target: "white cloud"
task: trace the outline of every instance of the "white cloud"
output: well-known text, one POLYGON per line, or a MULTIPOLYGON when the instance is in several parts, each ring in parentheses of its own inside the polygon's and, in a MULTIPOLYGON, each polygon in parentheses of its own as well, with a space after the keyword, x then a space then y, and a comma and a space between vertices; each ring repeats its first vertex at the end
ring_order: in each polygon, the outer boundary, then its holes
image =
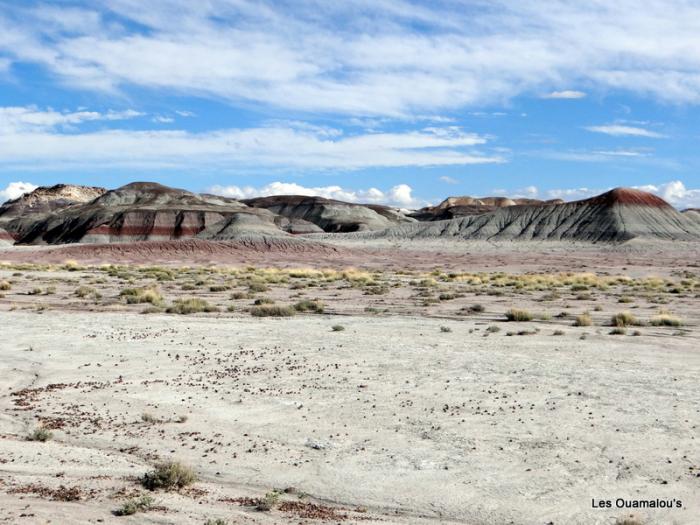
POLYGON ((456 179, 448 176, 442 176, 438 178, 440 179, 439 180, 448 184, 458 184, 459 182, 460 181, 456 179))
POLYGON ((680 209, 689 208, 696 208, 700 207, 700 189, 688 189, 682 181, 677 180, 666 183, 657 185, 647 185, 639 186, 636 188, 656 194, 675 206, 680 209))
POLYGON ((380 0, 373 2, 254 2, 250 0, 209 0, 203 3, 180 0, 153 2, 113 1, 88 3, 86 8, 57 8, 47 2, 36 7, 22 2, 9 3, 0 15, 0 51, 6 61, 39 64, 70 86, 113 93, 132 85, 240 102, 252 102, 298 110, 351 114, 360 116, 424 114, 467 105, 500 101, 523 94, 548 93, 561 96, 582 93, 571 90, 555 91, 563 86, 584 85, 598 91, 623 90, 676 103, 700 104, 700 41, 697 37, 700 3, 684 0, 646 0, 641 7, 637 0, 578 2, 572 0, 492 1, 485 10, 479 3, 437 0, 424 7, 400 0, 380 0))
POLYGON ((33 105, 23 107, 0 107, 0 133, 4 134, 18 131, 45 130, 61 126, 72 126, 91 121, 115 121, 135 118, 143 114, 133 110, 119 111, 110 110, 105 113, 90 111, 82 111, 62 112, 51 109, 42 110, 33 105))
MULTIPOLYGON (((662 198, 677 208, 682 209, 696 207, 700 207, 700 189, 688 189, 682 181, 676 180, 670 182, 653 185, 653 184, 638 186, 633 186, 634 188, 655 194, 662 198)), ((611 188, 598 189, 582 187, 581 188, 565 189, 556 189, 548 190, 546 193, 549 198, 560 198, 566 200, 577 200, 591 197, 603 193, 611 188)))
POLYGON ((28 182, 22 182, 18 181, 16 182, 10 182, 5 188, 0 190, 0 203, 4 202, 8 200, 12 200, 17 198, 24 194, 32 191, 38 187, 38 186, 28 182))
POLYGON ((666 136, 662 134, 639 127, 617 124, 609 124, 607 125, 585 127, 588 131, 615 136, 643 137, 648 138, 665 138, 666 136))
POLYGON ((63 133, 49 128, 68 121, 79 122, 95 117, 92 112, 60 113, 48 111, 20 111, 16 108, 0 108, 0 166, 39 170, 52 166, 82 166, 183 167, 188 166, 263 167, 313 169, 354 169, 374 167, 433 166, 463 165, 504 162, 501 157, 482 155, 475 147, 486 143, 487 139, 454 126, 432 127, 406 132, 345 135, 341 130, 291 122, 278 122, 266 127, 223 130, 197 133, 178 130, 109 130, 63 133))
POLYGON ((554 91, 542 96, 541 98, 548 99, 579 99, 584 98, 588 95, 585 92, 573 90, 565 90, 561 91, 554 91))
POLYGON ((295 195, 316 196, 354 203, 377 204, 386 204, 401 207, 416 207, 424 205, 425 201, 414 198, 412 194, 412 188, 406 184, 399 184, 385 191, 374 188, 363 190, 352 190, 336 185, 316 187, 306 187, 296 183, 274 182, 265 186, 257 188, 250 186, 241 187, 236 185, 224 186, 217 185, 210 187, 206 191, 213 194, 240 199, 277 195, 295 195))

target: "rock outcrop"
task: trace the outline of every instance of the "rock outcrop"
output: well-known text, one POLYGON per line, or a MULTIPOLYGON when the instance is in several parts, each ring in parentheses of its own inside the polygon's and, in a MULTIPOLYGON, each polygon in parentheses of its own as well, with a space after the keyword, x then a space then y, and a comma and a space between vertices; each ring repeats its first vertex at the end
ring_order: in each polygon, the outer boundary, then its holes
POLYGON ((632 189, 618 188, 593 198, 560 204, 538 205, 512 205, 478 215, 443 221, 406 225, 371 233, 366 236, 408 239, 450 237, 457 238, 507 241, 514 240, 565 240, 591 242, 621 242, 636 238, 674 240, 700 240, 700 224, 682 214, 662 199, 652 194, 632 189))
POLYGON ((0 207, 0 221, 6 222, 12 218, 23 216, 42 214, 58 211, 77 204, 87 203, 104 194, 107 190, 100 187, 60 184, 49 187, 40 187, 15 199, 5 202, 0 207))
POLYGON ((536 199, 518 198, 512 199, 505 197, 491 197, 477 198, 466 196, 459 197, 449 197, 435 206, 422 208, 408 214, 409 216, 421 221, 430 221, 447 220, 459 217, 477 215, 495 210, 499 208, 520 205, 531 205, 535 206, 539 205, 560 204, 565 201, 558 199, 544 201, 536 199))
POLYGON ((317 225, 319 232, 336 233, 342 233, 384 229, 396 224, 415 221, 397 210, 384 206, 355 204, 319 197, 297 196, 272 196, 243 200, 242 202, 252 207, 266 209, 278 215, 288 218, 292 223, 292 230, 306 229, 305 233, 313 233, 309 224, 317 225))
POLYGON ((257 231, 285 235, 274 223, 274 215, 264 210, 253 209, 234 200, 202 196, 183 190, 171 188, 154 183, 137 182, 107 192, 89 203, 72 206, 29 224, 13 221, 7 225, 21 244, 104 243, 143 241, 160 241, 194 237, 203 232, 209 232, 219 222, 222 229, 226 223, 246 224, 252 231, 252 225, 258 225, 257 231))

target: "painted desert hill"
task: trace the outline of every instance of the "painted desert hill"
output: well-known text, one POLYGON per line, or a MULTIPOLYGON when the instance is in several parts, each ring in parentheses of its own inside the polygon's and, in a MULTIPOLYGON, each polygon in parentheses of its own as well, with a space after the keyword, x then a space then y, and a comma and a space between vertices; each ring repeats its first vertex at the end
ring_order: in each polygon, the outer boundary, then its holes
POLYGON ((326 232, 331 233, 342 233, 384 229, 400 223, 415 222, 415 219, 408 217, 399 211, 387 206, 354 204, 320 197, 284 195, 250 199, 241 201, 252 207, 266 209, 276 214, 286 217, 291 220, 301 220, 313 225, 315 229, 309 229, 308 233, 326 232))
POLYGON ((357 231, 383 229, 398 223, 415 221, 393 208, 375 205, 360 205, 313 197, 281 196, 244 201, 208 194, 198 194, 149 182, 135 182, 113 190, 88 187, 60 185, 36 190, 0 206, 0 225, 3 229, 2 240, 5 244, 14 241, 18 244, 114 243, 142 241, 165 241, 192 238, 225 241, 264 236, 286 237, 292 234, 357 231))
POLYGON ((493 197, 485 197, 479 198, 467 196, 461 196, 457 197, 448 197, 436 206, 425 207, 408 214, 411 217, 421 221, 430 221, 447 220, 460 217, 476 215, 489 212, 504 207, 520 205, 534 205, 561 204, 565 202, 560 199, 549 200, 545 201, 536 199, 523 198, 493 197))
POLYGON ((502 241, 521 240, 565 240, 589 242, 621 242, 636 238, 668 240, 700 241, 700 223, 681 213, 665 201, 655 195, 634 189, 617 188, 598 196, 580 201, 562 203, 515 205, 502 207, 487 213, 442 221, 417 223, 365 234, 369 238, 415 239, 420 238, 454 238, 502 241))
POLYGON ((451 197, 434 207, 421 209, 410 215, 388 206, 355 204, 318 197, 292 196, 266 197, 241 201, 214 195, 198 194, 149 182, 135 182, 113 190, 92 187, 59 185, 48 188, 41 188, 0 206, 0 244, 108 244, 147 241, 167 242, 196 239, 206 242, 227 242, 236 241, 274 243, 284 246, 312 241, 292 234, 340 234, 358 238, 388 238, 393 239, 448 238, 498 240, 567 240, 589 242, 622 242, 635 238, 700 241, 700 214, 695 210, 678 211, 659 197, 638 190, 619 188, 589 199, 574 202, 546 201, 527 199, 451 197), (457 214, 454 219, 436 220, 442 213, 457 214))

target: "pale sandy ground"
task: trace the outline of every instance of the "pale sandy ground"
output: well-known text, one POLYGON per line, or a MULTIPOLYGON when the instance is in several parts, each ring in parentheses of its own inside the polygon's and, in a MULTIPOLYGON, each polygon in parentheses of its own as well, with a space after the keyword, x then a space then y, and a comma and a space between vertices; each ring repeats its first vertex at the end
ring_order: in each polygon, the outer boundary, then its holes
POLYGON ((456 522, 470 524, 608 524, 629 513, 618 509, 592 510, 591 498, 674 498, 683 500, 684 509, 637 513, 645 524, 696 524, 700 515, 698 432, 700 354, 696 337, 610 336, 594 329, 563 326, 564 336, 508 337, 502 332, 484 337, 485 321, 477 319, 450 320, 415 317, 308 316, 282 320, 227 317, 182 317, 123 313, 49 311, 42 313, 0 311, 0 521, 8 523, 203 523, 207 518, 224 517, 231 523, 317 523, 279 510, 266 514, 220 499, 261 495, 273 488, 294 487, 318 501, 365 513, 349 512, 351 523, 362 517, 387 523, 456 522), (168 510, 118 518, 109 514, 123 499, 117 491, 140 491, 134 477, 148 470, 156 459, 179 459, 195 468, 202 480, 183 494, 156 493, 157 502, 168 510), (32 483, 47 486, 81 486, 85 495, 81 502, 65 503, 10 492, 32 483), (47 443, 26 442, 23 437, 44 417, 64 423, 47 443), (165 419, 187 414, 187 422, 148 424, 139 419, 144 411, 165 419), (40 389, 21 396, 14 395, 25 388, 40 389), (346 331, 330 331, 340 321, 346 331))

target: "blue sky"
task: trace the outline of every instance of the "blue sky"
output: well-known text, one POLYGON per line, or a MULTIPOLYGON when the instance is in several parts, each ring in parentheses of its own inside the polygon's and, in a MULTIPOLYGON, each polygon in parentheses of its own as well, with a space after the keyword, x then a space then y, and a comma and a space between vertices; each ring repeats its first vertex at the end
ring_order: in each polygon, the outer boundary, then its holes
POLYGON ((401 0, 306 1, 188 0, 0 1, 0 201, 37 186, 62 182, 115 187, 134 180, 151 180, 196 191, 209 191, 237 197, 279 193, 317 194, 352 201, 381 202, 413 208, 452 195, 507 195, 577 199, 617 186, 636 186, 655 192, 681 208, 700 205, 700 5, 682 0, 615 1, 533 0, 526 2, 470 0, 405 1, 401 0))

